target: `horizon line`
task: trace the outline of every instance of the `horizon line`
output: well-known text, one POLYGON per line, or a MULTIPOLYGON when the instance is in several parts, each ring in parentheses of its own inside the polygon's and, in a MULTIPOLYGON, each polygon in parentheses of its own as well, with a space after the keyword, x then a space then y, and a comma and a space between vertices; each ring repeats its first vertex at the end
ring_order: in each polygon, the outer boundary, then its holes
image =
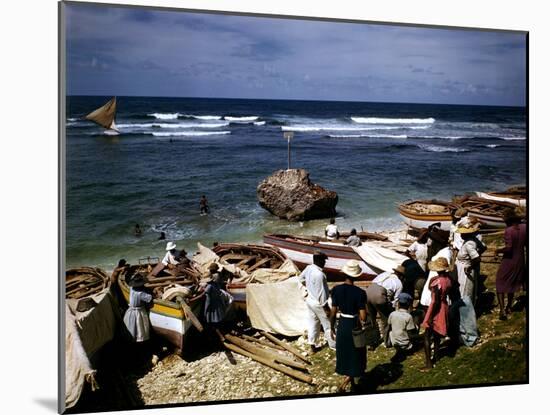
POLYGON ((527 108, 527 104, 519 105, 484 104, 463 104, 449 103, 427 102, 413 102, 373 101, 340 100, 320 99, 306 99, 278 98, 274 99, 270 98, 252 98, 220 97, 209 97, 187 96, 168 96, 140 95, 115 95, 93 94, 67 94, 66 97, 114 97, 143 98, 164 98, 187 99, 202 99, 225 100, 245 100, 268 101, 319 102, 350 103, 381 104, 433 105, 473 106, 486 107, 497 107, 520 108, 527 108))

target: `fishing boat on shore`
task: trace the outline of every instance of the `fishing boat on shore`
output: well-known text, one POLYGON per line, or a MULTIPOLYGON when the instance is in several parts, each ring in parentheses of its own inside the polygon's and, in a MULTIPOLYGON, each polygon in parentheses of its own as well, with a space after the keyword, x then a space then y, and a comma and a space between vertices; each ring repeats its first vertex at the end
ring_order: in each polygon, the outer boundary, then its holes
POLYGON ((468 197, 468 198, 461 200, 457 203, 460 207, 468 211, 468 216, 478 219, 482 226, 486 228, 504 228, 506 225, 504 221, 504 213, 510 209, 514 209, 518 206, 511 203, 493 200, 489 200, 477 197, 468 197))
POLYGON ((500 202, 505 202, 513 204, 520 207, 526 207, 526 198, 527 194, 525 186, 516 186, 500 192, 476 192, 477 197, 489 200, 500 202))
POLYGON ((219 263, 234 266, 245 274, 241 277, 233 278, 227 285, 227 291, 234 297, 234 303, 236 307, 242 309, 246 308, 246 287, 249 282, 277 282, 285 279, 297 274, 298 270, 281 251, 274 247, 251 244, 223 243, 217 245, 213 248, 213 252, 219 257, 219 263))
POLYGON ((83 267, 66 270, 65 289, 65 297, 68 299, 77 299, 77 300, 97 294, 109 286, 110 281, 108 276, 104 271, 99 268, 89 267, 83 267))
POLYGON ((426 228, 435 223, 440 223, 440 228, 446 231, 449 231, 452 220, 452 212, 456 207, 453 202, 442 201, 433 199, 435 200, 415 200, 402 203, 398 205, 398 210, 404 222, 410 227, 414 229, 419 229, 426 228))
POLYGON ((175 272, 165 268, 158 262, 151 262, 149 258, 144 262, 126 267, 118 276, 118 286, 126 302, 129 302, 130 289, 126 281, 137 272, 147 274, 147 282, 144 286, 153 292, 153 305, 149 310, 149 316, 152 328, 159 336, 164 338, 176 347, 177 351, 182 353, 186 337, 192 326, 201 325, 195 315, 200 315, 203 303, 203 298, 196 298, 199 290, 200 273, 192 267, 180 268, 175 272))
POLYGON ((381 272, 391 269, 393 265, 397 265, 405 259, 403 255, 387 248, 373 246, 366 242, 359 248, 354 248, 344 245, 342 240, 327 241, 326 239, 312 236, 298 236, 279 234, 266 234, 263 239, 265 244, 277 248, 290 259, 302 270, 313 261, 313 255, 315 251, 323 252, 328 258, 324 268, 329 283, 342 281, 347 277, 340 270, 350 259, 358 261, 363 272, 358 278, 359 283, 370 281, 381 272))

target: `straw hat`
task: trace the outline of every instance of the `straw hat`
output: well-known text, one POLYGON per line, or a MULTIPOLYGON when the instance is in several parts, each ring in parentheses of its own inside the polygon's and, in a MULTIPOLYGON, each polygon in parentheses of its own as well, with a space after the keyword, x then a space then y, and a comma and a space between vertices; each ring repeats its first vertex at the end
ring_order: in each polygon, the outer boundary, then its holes
POLYGON ((168 242, 166 247, 166 251, 169 251, 176 248, 176 244, 174 242, 170 241, 171 242, 168 242))
POLYGON ((429 270, 437 272, 444 271, 449 271, 449 264, 446 258, 442 257, 434 259, 434 260, 429 262, 428 265, 429 270))
POLYGON ((405 268, 401 265, 396 266, 398 267, 393 268, 393 271, 400 274, 405 274, 405 268))
POLYGON ((479 231, 480 225, 479 227, 479 222, 475 222, 475 223, 470 222, 468 223, 458 227, 457 232, 461 234, 467 234, 474 233, 478 231, 479 231))
POLYGON ((468 213, 466 209, 462 208, 460 208, 456 210, 453 215, 455 219, 456 218, 459 219, 464 217, 467 216, 468 213))
POLYGON ((353 278, 357 278, 358 277, 362 274, 362 270, 358 261, 354 260, 349 260, 341 269, 342 272, 349 276, 353 278))

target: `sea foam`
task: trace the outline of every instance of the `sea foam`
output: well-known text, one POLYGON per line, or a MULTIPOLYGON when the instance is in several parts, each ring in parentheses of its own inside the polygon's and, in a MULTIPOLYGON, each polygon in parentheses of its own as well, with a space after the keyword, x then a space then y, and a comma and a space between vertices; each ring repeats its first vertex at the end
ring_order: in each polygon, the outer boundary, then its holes
POLYGON ((150 133, 154 136, 159 137, 165 137, 188 136, 203 136, 220 135, 224 135, 232 133, 229 131, 202 132, 198 131, 187 131, 181 132, 177 131, 175 132, 156 132, 150 133))
POLYGON ((435 118, 388 118, 366 117, 351 117, 352 121, 356 123, 375 124, 431 124, 435 122, 435 118))
POLYGON ((153 113, 149 114, 146 114, 150 117, 153 117, 157 119, 167 120, 170 119, 177 119, 180 114, 178 113, 153 113))

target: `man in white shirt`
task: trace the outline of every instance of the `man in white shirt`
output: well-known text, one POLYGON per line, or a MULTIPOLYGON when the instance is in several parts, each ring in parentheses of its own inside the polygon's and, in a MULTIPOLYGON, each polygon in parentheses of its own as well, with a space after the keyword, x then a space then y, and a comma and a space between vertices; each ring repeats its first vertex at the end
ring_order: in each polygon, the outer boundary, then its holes
POLYGON ((424 231, 418 236, 417 240, 411 244, 407 250, 410 254, 412 258, 416 260, 425 273, 427 269, 428 249, 432 242, 428 235, 428 231, 424 231))
POLYGON ((328 239, 332 240, 340 238, 339 237, 339 232, 334 218, 330 219, 330 224, 326 227, 325 231, 325 235, 328 239))
POLYGON ((166 250, 167 251, 162 261, 163 266, 168 266, 168 268, 173 268, 174 266, 179 264, 179 262, 176 258, 177 254, 176 248, 176 244, 171 241, 167 243, 166 250))
POLYGON ((386 272, 379 274, 367 288, 367 307, 368 317, 372 325, 377 326, 376 316, 380 313, 379 333, 385 333, 388 318, 397 303, 397 299, 403 288, 402 281, 405 271, 403 266, 399 265, 390 272, 386 272))
POLYGON ((307 290, 306 304, 308 308, 308 343, 314 353, 319 350, 317 343, 318 337, 320 333, 320 324, 323 328, 324 336, 330 348, 335 350, 335 341, 331 336, 330 323, 327 314, 328 307, 329 291, 326 277, 323 270, 327 257, 323 252, 316 251, 313 256, 313 264, 307 266, 299 276, 300 281, 304 284, 307 290))

